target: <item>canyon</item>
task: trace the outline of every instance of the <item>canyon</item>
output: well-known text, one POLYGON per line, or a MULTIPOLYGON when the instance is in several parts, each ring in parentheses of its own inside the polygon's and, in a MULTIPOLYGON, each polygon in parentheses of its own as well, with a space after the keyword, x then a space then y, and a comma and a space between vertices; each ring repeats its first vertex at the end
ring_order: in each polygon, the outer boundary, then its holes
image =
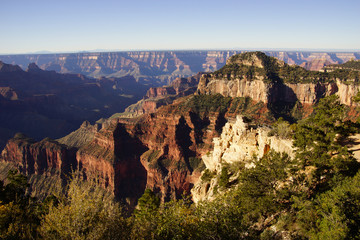
MULTIPOLYGON (((168 84, 177 77, 189 77, 201 72, 212 72, 217 70, 224 66, 228 58, 234 55, 246 52, 245 50, 209 50, 197 51, 145 51, 78 53, 38 54, 4 55, 0 55, 0 60, 9 64, 15 64, 25 69, 30 63, 34 63, 44 70, 53 70, 60 73, 79 73, 91 77, 121 77, 131 75, 138 81, 146 83, 153 82, 168 84)), ((350 60, 360 60, 360 52, 322 52, 300 51, 265 51, 264 53, 292 65, 296 64, 310 70, 319 70, 330 64, 340 64, 350 60)))
POLYGON ((181 97, 190 95, 194 93, 197 89, 198 84, 202 74, 200 71, 199 73, 191 77, 185 78, 177 78, 173 80, 171 84, 167 86, 157 87, 151 87, 147 92, 143 99, 134 104, 131 105, 125 109, 124 113, 119 114, 115 114, 115 116, 132 117, 139 116, 146 113, 152 113, 156 111, 160 106, 171 104, 175 100, 181 97))
POLYGON ((101 118, 110 117, 113 113, 123 111, 127 106, 140 100, 149 88, 154 85, 146 85, 136 82, 135 78, 128 76, 120 78, 110 78, 92 79, 80 74, 61 74, 54 71, 46 71, 41 69, 34 63, 29 64, 27 69, 24 72, 19 66, 7 64, 0 62, 0 105, 1 109, 0 118, 0 148, 4 147, 6 142, 9 138, 13 137, 15 133, 21 132, 34 138, 40 140, 46 137, 59 138, 75 130, 86 120, 94 122, 101 118))
POLYGON ((276 119, 278 114, 291 114, 296 106, 311 107, 322 97, 337 94, 341 102, 354 108, 352 98, 360 90, 356 81, 336 79, 332 80, 332 76, 325 74, 331 81, 305 82, 295 83, 287 80, 286 74, 280 75, 282 70, 297 71, 297 67, 289 67, 286 63, 261 53, 257 52, 240 54, 228 59, 225 68, 215 72, 200 74, 192 78, 178 78, 169 87, 151 88, 132 113, 130 109, 128 115, 117 115, 94 124, 85 121, 79 129, 58 140, 45 139, 41 141, 32 140, 20 134, 8 141, 1 155, 2 160, 28 174, 45 174, 44 169, 52 168, 65 175, 72 169, 78 169, 88 178, 96 178, 101 185, 109 190, 118 198, 133 206, 146 188, 150 188, 161 197, 162 201, 178 198, 183 194, 193 193, 194 201, 212 198, 207 193, 214 188, 215 183, 201 183, 201 177, 205 170, 220 171, 222 162, 247 161, 255 154, 260 157, 271 149, 292 154, 291 141, 274 136, 269 136, 270 126, 276 119), (150 99, 160 99, 175 96, 168 103, 147 109, 141 102, 150 99), (278 106, 287 106, 279 111, 275 111, 278 106), (239 75, 242 70, 246 74, 239 75), (229 75, 225 71, 230 70, 229 75))

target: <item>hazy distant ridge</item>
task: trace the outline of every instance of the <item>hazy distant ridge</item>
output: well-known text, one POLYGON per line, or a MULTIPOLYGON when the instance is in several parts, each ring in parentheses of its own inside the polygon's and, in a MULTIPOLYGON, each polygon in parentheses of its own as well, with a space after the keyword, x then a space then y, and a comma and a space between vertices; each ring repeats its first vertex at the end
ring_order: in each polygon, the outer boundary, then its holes
MULTIPOLYGON (((225 65, 226 59, 233 55, 245 51, 230 51, 222 50, 220 51, 139 51, 117 52, 86 53, 42 54, 6 55, 0 55, 0 60, 6 63, 16 64, 25 69, 29 63, 35 62, 41 68, 45 70, 54 70, 61 73, 80 73, 92 77, 121 77, 127 75, 133 75, 137 80, 144 81, 154 81, 169 82, 177 77, 186 77, 194 75, 198 72, 205 72, 214 71, 225 65)), ((343 63, 352 59, 356 60, 360 59, 360 52, 331 52, 271 51, 267 51, 266 54, 277 58, 284 61, 289 64, 296 64, 304 67, 310 70, 318 70, 325 66, 330 64, 343 63)))

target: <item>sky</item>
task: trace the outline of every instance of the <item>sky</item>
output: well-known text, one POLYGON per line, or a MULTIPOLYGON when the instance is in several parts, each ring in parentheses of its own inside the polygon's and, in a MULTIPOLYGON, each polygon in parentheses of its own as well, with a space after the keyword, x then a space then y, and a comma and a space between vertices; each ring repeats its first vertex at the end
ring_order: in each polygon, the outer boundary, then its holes
POLYGON ((10 54, 33 53, 46 51, 55 52, 153 50, 198 50, 253 49, 264 50, 268 49, 295 50, 360 50, 360 0, 354 0, 238 0, 149 0, 63 0, 59 1, 47 0, 0 0, 0 15, 2 21, 0 27, 0 54, 10 54))

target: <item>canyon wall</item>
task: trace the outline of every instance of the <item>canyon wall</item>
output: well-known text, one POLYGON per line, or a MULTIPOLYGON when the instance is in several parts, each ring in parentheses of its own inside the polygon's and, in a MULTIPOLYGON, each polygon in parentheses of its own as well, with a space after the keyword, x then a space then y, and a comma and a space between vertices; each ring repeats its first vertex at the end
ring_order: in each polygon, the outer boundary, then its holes
POLYGON ((146 85, 136 82, 135 78, 128 76, 120 78, 112 78, 92 79, 79 74, 62 74, 51 71, 46 71, 42 70, 35 64, 29 64, 28 68, 25 72, 19 66, 6 64, 0 61, 0 148, 2 151, 6 141, 12 137, 16 132, 21 132, 37 140, 40 140, 46 137, 55 138, 61 137, 78 128, 84 120, 94 122, 101 118, 106 118, 117 112, 123 112, 127 106, 140 100, 149 88, 154 85, 148 84, 146 85))
POLYGON ((96 179, 100 185, 112 192, 119 199, 126 200, 129 205, 133 206, 136 201, 144 191, 146 184, 146 172, 139 159, 140 155, 147 150, 145 146, 135 138, 131 137, 123 125, 116 122, 111 122, 100 128, 96 125, 91 125, 86 121, 80 129, 57 141, 46 138, 38 142, 21 134, 16 134, 15 137, 8 141, 4 149, 1 154, 0 160, 4 160, 14 166, 26 175, 39 175, 57 172, 67 180, 72 171, 79 170, 86 179, 96 179))
MULTIPOLYGON (((13 55, 1 55, 0 60, 7 63, 16 64, 25 69, 32 61, 45 70, 54 70, 61 73, 80 73, 92 77, 121 77, 127 75, 132 75, 138 80, 150 81, 149 80, 169 83, 177 77, 186 77, 194 75, 198 72, 211 72, 221 68, 230 56, 241 53, 246 51, 238 50, 225 50, 221 51, 143 51, 121 52, 84 53, 52 54, 35 54, 13 55)), ((360 52, 311 52, 289 51, 264 51, 268 56, 272 56, 289 64, 295 64, 300 65, 310 70, 319 70, 328 64, 343 63, 352 59, 360 59, 360 52)))
POLYGON ((127 107, 124 112, 121 116, 126 117, 134 117, 139 116, 146 113, 152 113, 156 111, 160 106, 171 104, 175 99, 193 94, 196 90, 202 73, 199 73, 195 75, 187 78, 177 78, 171 82, 171 84, 167 86, 157 87, 151 87, 147 92, 145 96, 138 102, 127 107))
POLYGON ((347 83, 340 81, 325 83, 303 83, 299 84, 287 83, 275 83, 264 81, 259 77, 252 80, 237 78, 230 80, 222 78, 216 78, 208 74, 204 74, 200 79, 197 92, 199 94, 214 94, 218 93, 227 97, 249 97, 256 101, 261 101, 265 103, 288 102, 294 103, 298 101, 304 105, 314 105, 320 98, 335 94, 339 96, 340 102, 349 106, 355 105, 352 99, 360 90, 360 85, 355 83, 347 83))
POLYGON ((37 142, 21 134, 16 134, 15 137, 9 140, 1 154, 1 158, 14 165, 23 173, 28 175, 33 174, 42 174, 47 171, 53 169, 63 173, 69 173, 72 169, 76 169, 77 165, 75 156, 76 150, 49 139, 44 139, 41 141, 37 142))

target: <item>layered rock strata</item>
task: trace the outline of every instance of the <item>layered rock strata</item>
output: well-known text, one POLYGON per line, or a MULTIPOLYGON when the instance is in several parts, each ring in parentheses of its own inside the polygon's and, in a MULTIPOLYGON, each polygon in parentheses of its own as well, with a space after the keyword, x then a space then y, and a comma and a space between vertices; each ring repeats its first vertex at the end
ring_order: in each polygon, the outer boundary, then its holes
POLYGON ((250 81, 246 79, 235 79, 230 81, 226 79, 209 78, 206 74, 200 79, 197 92, 199 94, 214 94, 218 93, 227 97, 249 97, 256 101, 261 101, 265 103, 286 102, 295 102, 299 101, 301 104, 314 105, 320 98, 335 94, 339 96, 340 102, 349 106, 355 105, 352 99, 360 90, 360 85, 353 83, 351 84, 338 81, 331 83, 302 83, 298 84, 286 83, 269 83, 259 79, 250 81))
POLYGON ((139 116, 146 113, 153 113, 161 106, 171 104, 174 100, 184 96, 187 96, 192 94, 196 91, 198 83, 202 73, 199 73, 194 76, 186 78, 176 78, 169 86, 157 87, 153 87, 149 89, 143 99, 134 104, 133 104, 126 108, 124 112, 121 116, 124 117, 134 117, 139 116))
POLYGON ((357 70, 339 71, 335 73, 323 73, 307 71, 299 67, 290 66, 283 62, 259 52, 245 53, 231 57, 223 68, 213 73, 201 75, 198 86, 197 94, 220 94, 226 97, 249 97, 256 101, 273 104, 294 103, 298 102, 304 105, 314 105, 320 98, 335 94, 339 96, 341 103, 351 106, 353 105, 352 97, 356 95, 360 88, 358 82, 359 75, 357 70))
MULTIPOLYGON (((177 77, 186 77, 191 76, 199 72, 209 72, 217 70, 224 66, 227 59, 233 55, 241 53, 246 51, 150 51, 116 52, 86 53, 52 54, 7 55, 0 56, 0 60, 5 62, 20 65, 24 70, 28 64, 34 62, 44 70, 53 70, 63 73, 79 73, 93 77, 99 77, 103 76, 110 77, 120 77, 128 75, 132 75, 139 80, 157 80, 168 83, 177 77)), ((354 59, 360 59, 360 52, 354 52, 340 53, 320 52, 280 51, 266 51, 267 56, 272 56, 289 64, 295 64, 300 65, 310 70, 319 70, 330 63, 332 64, 341 63, 354 59)))
POLYGON ((77 164, 75 154, 76 154, 76 150, 49 139, 45 139, 39 142, 37 142, 18 133, 13 139, 9 140, 1 154, 1 158, 14 165, 22 172, 28 175, 35 174, 42 174, 47 171, 53 169, 66 174, 72 170, 77 168, 77 164))

